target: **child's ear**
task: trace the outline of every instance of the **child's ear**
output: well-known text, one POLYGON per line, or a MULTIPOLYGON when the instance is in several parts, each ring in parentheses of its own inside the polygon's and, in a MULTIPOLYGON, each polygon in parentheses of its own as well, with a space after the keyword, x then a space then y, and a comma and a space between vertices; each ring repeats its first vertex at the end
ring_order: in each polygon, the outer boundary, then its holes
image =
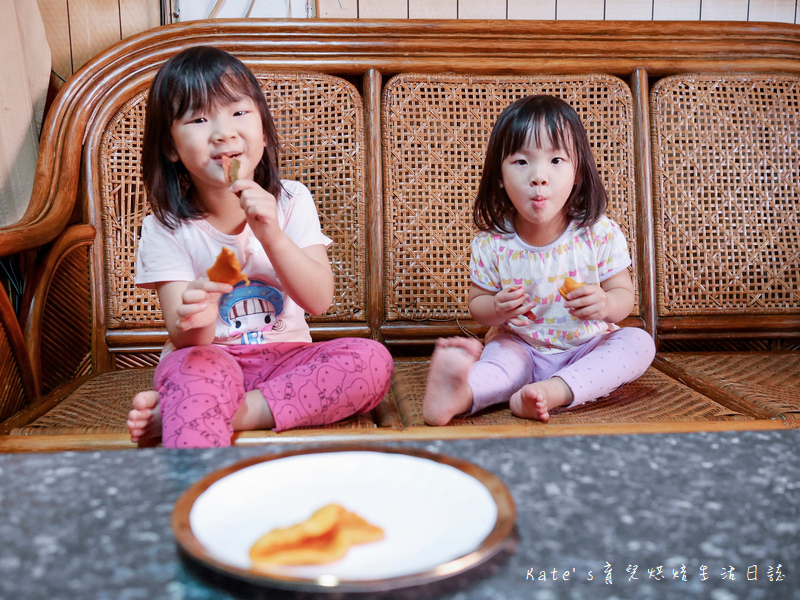
POLYGON ((504 189, 504 184, 502 180, 500 180, 499 183, 499 187, 500 189, 504 189))

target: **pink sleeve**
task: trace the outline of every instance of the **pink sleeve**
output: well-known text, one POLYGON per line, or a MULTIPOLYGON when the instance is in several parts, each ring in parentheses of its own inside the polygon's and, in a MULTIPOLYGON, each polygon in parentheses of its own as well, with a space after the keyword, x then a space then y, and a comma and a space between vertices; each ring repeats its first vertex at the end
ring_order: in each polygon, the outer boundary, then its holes
POLYGON ((141 288, 153 289, 155 283, 165 281, 192 281, 196 278, 192 260, 184 246, 173 232, 158 222, 154 216, 150 215, 143 220, 142 228, 136 255, 135 284, 141 288))
POLYGON ((282 206, 285 217, 283 228, 287 235, 301 248, 321 244, 328 248, 333 241, 323 233, 320 223, 320 219, 313 199, 308 189, 301 183, 294 181, 284 181, 285 194, 282 199, 282 206))

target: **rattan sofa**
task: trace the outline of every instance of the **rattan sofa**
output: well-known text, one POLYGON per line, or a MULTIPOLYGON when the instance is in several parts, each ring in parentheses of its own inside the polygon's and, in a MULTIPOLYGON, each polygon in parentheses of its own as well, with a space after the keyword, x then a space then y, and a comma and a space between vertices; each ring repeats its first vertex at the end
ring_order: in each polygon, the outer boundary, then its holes
POLYGON ((344 335, 369 336, 386 343, 396 358, 395 385, 376 411, 324 429, 240 433, 235 442, 559 435, 796 427, 800 419, 800 26, 750 23, 670 23, 402 21, 255 21, 196 22, 155 29, 119 43, 90 62, 65 85, 50 109, 44 130, 31 210, 19 224, 0 230, 3 255, 38 248, 39 267, 29 282, 20 328, 4 296, 0 306, 2 378, 0 450, 130 447, 123 424, 134 391, 148 388, 166 335, 155 295, 131 285, 138 229, 147 209, 138 168, 146 92, 156 70, 169 56, 188 45, 213 43, 241 57, 261 80, 282 135, 284 175, 307 183, 317 201, 326 233, 335 240, 331 253, 338 294, 328 314, 309 319, 316 340, 344 335), (420 407, 432 342, 441 335, 480 335, 485 331, 470 319, 466 299, 472 201, 490 128, 502 108, 519 95, 538 92, 559 94, 575 106, 585 122, 611 199, 610 213, 626 230, 633 254, 637 304, 626 324, 643 328, 655 337, 660 352, 647 374, 607 398, 555 415, 548 424, 517 419, 504 406, 439 429, 423 424, 420 407))

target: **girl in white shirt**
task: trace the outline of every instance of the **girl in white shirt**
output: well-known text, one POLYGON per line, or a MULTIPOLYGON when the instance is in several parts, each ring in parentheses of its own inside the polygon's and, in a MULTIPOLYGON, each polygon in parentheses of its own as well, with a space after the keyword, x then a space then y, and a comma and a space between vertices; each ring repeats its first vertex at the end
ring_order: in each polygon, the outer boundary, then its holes
POLYGON ((230 446, 233 430, 272 428, 277 430, 330 423, 375 408, 389 388, 393 362, 386 348, 374 340, 346 338, 313 344, 304 313, 319 315, 327 310, 333 299, 333 277, 326 250, 332 241, 323 234, 310 192, 298 182, 280 180, 278 169, 278 135, 258 81, 240 60, 217 48, 199 47, 184 50, 167 61, 156 76, 148 96, 142 157, 143 176, 153 214, 144 219, 138 250, 135 281, 139 286, 157 290, 169 337, 155 374, 155 391, 137 394, 127 423, 133 442, 161 434, 164 447, 230 446), (224 246, 233 251, 250 281, 232 285, 210 281, 205 275, 224 246), (223 164, 234 157, 240 162, 238 179, 230 184, 223 164))
POLYGON ((514 415, 547 421, 553 408, 564 406, 572 407, 607 394, 623 384, 639 377, 651 363, 655 353, 654 340, 640 328, 620 328, 614 324, 628 316, 634 305, 633 284, 628 271, 631 262, 622 230, 605 215, 607 200, 586 133, 577 113, 569 104, 553 96, 539 95, 519 99, 504 110, 491 133, 474 210, 474 222, 480 231, 472 243, 469 307, 475 321, 490 326, 485 347, 476 339, 461 337, 439 339, 434 351, 422 412, 428 424, 445 425, 456 415, 476 412, 497 403, 508 402, 514 415), (564 297, 558 291, 568 277, 584 285, 564 297))

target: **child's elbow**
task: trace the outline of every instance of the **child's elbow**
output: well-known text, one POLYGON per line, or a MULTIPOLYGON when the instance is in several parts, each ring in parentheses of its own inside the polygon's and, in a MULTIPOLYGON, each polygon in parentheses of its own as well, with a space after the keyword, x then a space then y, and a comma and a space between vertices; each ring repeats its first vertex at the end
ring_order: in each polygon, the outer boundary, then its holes
POLYGON ((306 312, 313 316, 320 316, 327 312, 333 303, 331 302, 324 306, 321 305, 317 306, 306 307, 306 312))
POLYGON ((314 316, 318 316, 322 315, 328 311, 334 303, 334 296, 332 286, 330 292, 321 294, 313 299, 305 308, 308 313, 314 316))
POLYGON ((609 316, 605 319, 607 322, 616 323, 625 319, 632 313, 635 305, 635 298, 633 292, 625 290, 614 295, 614 301, 611 306, 609 312, 609 316))

